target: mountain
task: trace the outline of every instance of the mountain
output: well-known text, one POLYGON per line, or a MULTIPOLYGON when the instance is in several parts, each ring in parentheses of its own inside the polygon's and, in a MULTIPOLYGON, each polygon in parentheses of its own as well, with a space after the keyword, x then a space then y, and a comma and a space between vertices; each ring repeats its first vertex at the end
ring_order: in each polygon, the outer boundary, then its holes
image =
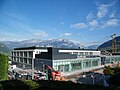
POLYGON ((68 39, 56 39, 48 40, 34 39, 28 39, 30 40, 25 40, 17 42, 13 41, 2 41, 3 45, 4 44, 10 49, 21 47, 25 47, 36 46, 48 46, 52 47, 67 48, 76 48, 81 47, 83 46, 79 43, 68 39))
MULTIPOLYGON (((111 51, 112 49, 112 40, 110 40, 104 43, 97 48, 100 50, 107 50, 111 51)), ((120 52, 120 36, 116 37, 115 37, 117 49, 118 52, 120 52)))
POLYGON ((89 49, 96 49, 100 46, 98 45, 92 45, 87 47, 89 49))
POLYGON ((0 42, 0 53, 8 53, 9 51, 9 50, 6 46, 5 44, 4 46, 4 44, 0 42))

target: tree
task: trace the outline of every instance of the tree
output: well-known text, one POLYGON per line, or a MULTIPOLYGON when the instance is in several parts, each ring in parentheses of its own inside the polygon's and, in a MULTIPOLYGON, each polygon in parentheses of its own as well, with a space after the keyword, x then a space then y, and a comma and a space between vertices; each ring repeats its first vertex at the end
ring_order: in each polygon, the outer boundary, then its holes
POLYGON ((103 73, 107 75, 111 75, 109 76, 114 75, 114 70, 109 66, 105 66, 103 70, 103 73))
POLYGON ((5 54, 0 54, 0 80, 7 80, 8 78, 8 56, 4 55, 5 54))

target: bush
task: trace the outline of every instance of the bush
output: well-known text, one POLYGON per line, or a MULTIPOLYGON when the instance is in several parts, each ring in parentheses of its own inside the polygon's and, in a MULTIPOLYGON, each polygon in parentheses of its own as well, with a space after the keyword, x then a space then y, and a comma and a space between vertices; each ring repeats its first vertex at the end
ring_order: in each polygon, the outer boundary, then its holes
POLYGON ((31 80, 7 80, 5 81, 0 81, 0 83, 2 87, 3 90, 112 90, 114 89, 107 88, 103 86, 95 85, 86 85, 82 84, 74 83, 70 81, 58 81, 42 80, 37 80, 39 81, 31 80))
POLYGON ((8 56, 1 54, 0 55, 0 80, 7 80, 8 78, 8 56))
POLYGON ((43 86, 39 84, 34 81, 30 80, 26 80, 22 82, 27 85, 27 87, 28 85, 31 90, 32 90, 36 89, 41 86, 43 86))

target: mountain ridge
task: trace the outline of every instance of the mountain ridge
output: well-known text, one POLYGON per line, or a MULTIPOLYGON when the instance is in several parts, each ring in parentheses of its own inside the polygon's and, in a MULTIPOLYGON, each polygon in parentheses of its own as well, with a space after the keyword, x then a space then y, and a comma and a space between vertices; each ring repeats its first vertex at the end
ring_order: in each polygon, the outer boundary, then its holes
POLYGON ((0 53, 8 53, 9 51, 8 47, 7 46, 0 42, 0 53))
POLYGON ((27 39, 29 40, 17 41, 0 41, 4 44, 10 49, 22 47, 38 46, 49 46, 53 47, 66 48, 76 48, 80 47, 80 48, 84 45, 82 45, 78 42, 67 39, 54 39, 48 40, 34 39, 27 39))
MULTIPOLYGON (((98 47, 99 50, 105 50, 112 51, 112 40, 109 40, 105 42, 98 47)), ((120 52, 120 36, 116 36, 118 37, 115 37, 117 47, 117 51, 120 52)))

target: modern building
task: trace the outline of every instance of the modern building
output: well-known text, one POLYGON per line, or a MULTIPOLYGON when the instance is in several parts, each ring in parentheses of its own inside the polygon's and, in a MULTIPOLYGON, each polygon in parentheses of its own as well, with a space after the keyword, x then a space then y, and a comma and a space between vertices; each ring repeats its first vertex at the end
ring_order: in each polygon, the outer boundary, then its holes
POLYGON ((120 55, 116 56, 103 56, 101 55, 101 51, 92 50, 88 49, 70 49, 49 47, 27 47, 23 48, 16 48, 11 52, 11 56, 12 60, 17 66, 17 67, 24 68, 31 68, 34 59, 34 68, 37 70, 42 70, 42 66, 45 64, 50 66, 56 70, 66 73, 67 72, 72 72, 74 71, 87 69, 92 68, 99 66, 101 66, 103 64, 108 64, 114 61, 115 62, 119 62, 120 60, 120 55))

